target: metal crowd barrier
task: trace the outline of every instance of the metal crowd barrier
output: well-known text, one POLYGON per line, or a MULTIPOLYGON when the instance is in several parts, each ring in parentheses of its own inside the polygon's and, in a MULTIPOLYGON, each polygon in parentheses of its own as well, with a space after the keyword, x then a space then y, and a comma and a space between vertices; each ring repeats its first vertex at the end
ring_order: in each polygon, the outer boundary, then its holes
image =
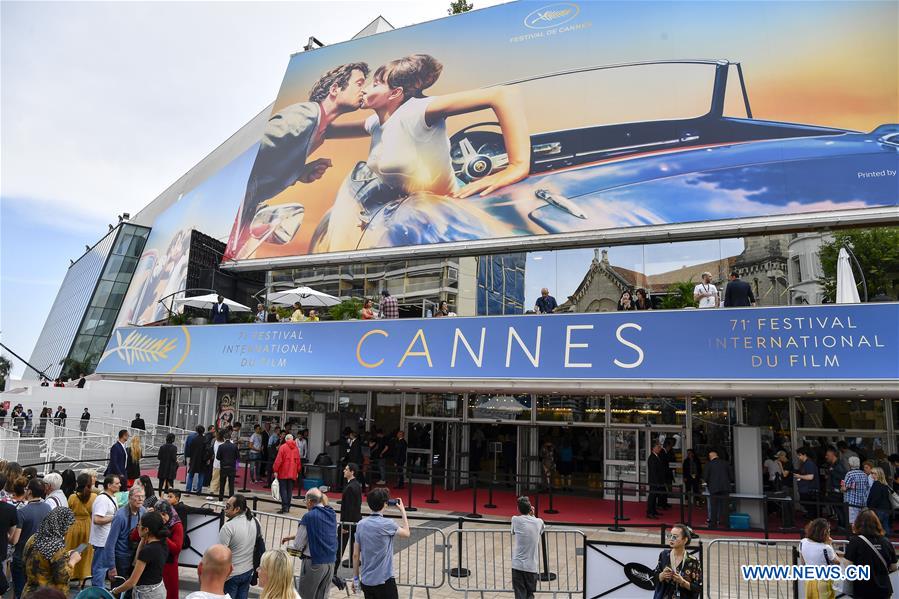
MULTIPOLYGON (((512 592, 512 536, 509 529, 454 529, 449 535, 447 551, 448 555, 449 587, 455 591, 483 593, 512 592)), ((548 527, 541 538, 540 571, 538 578, 538 593, 551 593, 554 597, 562 595, 572 596, 584 594, 584 533, 578 530, 548 527)))
POLYGON ((794 599, 798 592, 798 586, 792 581, 748 581, 743 579, 740 567, 744 565, 764 565, 768 564, 791 565, 798 563, 798 551, 799 541, 793 540, 766 541, 735 539, 712 539, 706 546, 704 581, 705 597, 713 599, 767 598, 776 599, 794 599))
MULTIPOLYGON (((741 565, 796 565, 800 563, 799 540, 714 539, 706 544, 706 551, 704 571, 704 585, 706 599, 735 599, 748 598, 798 599, 802 596, 800 585, 797 581, 749 581, 742 578, 741 565)), ((836 551, 844 553, 848 540, 834 540, 832 545, 836 551)), ((899 543, 893 542, 894 548, 899 549, 899 543)), ((837 588, 837 597, 844 597, 837 588)))
MULTIPOLYGON (((447 541, 443 530, 433 527, 417 526, 411 529, 412 535, 407 539, 396 538, 394 548, 394 576, 398 587, 409 587, 411 599, 414 589, 423 589, 429 594, 430 589, 436 589, 445 585, 445 557, 447 541)), ((268 548, 282 547, 281 538, 295 535, 301 518, 292 516, 259 511, 254 507, 250 507, 259 523, 262 534, 268 548)), ((355 524, 338 524, 338 548, 344 548, 341 558, 341 566, 336 573, 340 578, 352 579, 352 555, 354 544, 355 524)), ((301 557, 292 551, 294 576, 299 576, 301 569, 301 557)), ((223 509, 223 502, 205 502, 201 507, 219 512, 223 509)), ((249 500, 258 506, 258 501, 249 500)))

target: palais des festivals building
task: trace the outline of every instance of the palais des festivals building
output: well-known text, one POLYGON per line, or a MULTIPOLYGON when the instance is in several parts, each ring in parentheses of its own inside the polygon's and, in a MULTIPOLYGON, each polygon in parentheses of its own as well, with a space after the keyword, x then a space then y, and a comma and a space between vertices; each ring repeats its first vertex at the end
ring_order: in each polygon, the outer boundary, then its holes
MULTIPOLYGON (((692 31, 675 49, 664 15, 649 17, 635 30, 628 5, 511 3, 396 30, 380 18, 350 41, 294 54, 277 99, 138 213, 126 216, 70 267, 30 361, 53 377, 85 368, 110 379, 163 383, 159 421, 185 428, 226 420, 310 429, 313 456, 344 430, 406 432, 415 475, 447 475, 446 486, 466 485, 472 472, 485 481, 511 473, 539 477, 543 444, 572 448, 575 487, 597 491, 602 479, 646 482, 645 459, 653 441, 674 437, 677 451, 718 447, 735 458, 738 490, 758 491, 765 453, 846 440, 872 453, 899 451, 899 275, 894 261, 867 284, 868 303, 833 304, 834 252, 846 239, 895 238, 899 217, 899 139, 896 52, 864 60, 876 85, 846 82, 872 95, 866 109, 834 108, 825 101, 840 73, 821 83, 797 78, 791 56, 816 52, 779 29, 747 38, 748 25, 710 42, 700 32, 749 20, 736 5, 679 5, 692 31), (342 300, 371 298, 377 311, 383 289, 399 300, 399 318, 288 323, 247 324, 248 313, 232 311, 230 324, 207 324, 208 309, 180 311, 174 299, 216 292, 254 309, 277 292, 304 285, 342 300), (722 298, 730 271, 751 287, 756 306, 696 309, 692 291, 708 271, 722 298), (484 196, 450 197, 454 191, 508 173, 508 184, 484 196), (653 310, 617 311, 620 296, 645 289, 653 310), (403 95, 402 103, 385 112, 371 86, 375 80, 403 95), (542 287, 558 301, 554 314, 534 314, 542 287), (796 88, 821 85, 820 108, 796 88), (778 40, 778 56, 755 44, 761 38, 778 40), (433 318, 442 301, 456 317, 433 318), (478 43, 457 45, 459 31, 478 43)), ((896 5, 882 4, 880 20, 895 23, 896 5)), ((896 49, 895 29, 884 47, 896 49)))

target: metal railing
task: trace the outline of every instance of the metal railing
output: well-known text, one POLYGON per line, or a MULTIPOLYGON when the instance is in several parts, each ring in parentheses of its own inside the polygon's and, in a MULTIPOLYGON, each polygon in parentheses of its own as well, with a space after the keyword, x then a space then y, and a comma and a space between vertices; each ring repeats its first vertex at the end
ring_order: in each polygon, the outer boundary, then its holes
POLYGON ((799 591, 794 581, 751 581, 743 579, 740 566, 747 565, 764 565, 768 564, 791 565, 798 563, 798 551, 799 541, 789 540, 767 541, 735 539, 713 539, 706 546, 704 581, 705 595, 708 599, 728 599, 751 598, 794 599, 799 591))
MULTIPOLYGON (((503 529, 457 529, 449 534, 447 551, 450 588, 458 592, 472 592, 483 593, 512 592, 512 558, 513 538, 509 528, 503 529)), ((584 594, 584 533, 578 530, 548 527, 541 536, 540 567, 537 592, 571 596, 584 594)))
MULTIPOLYGON (((397 586, 410 588, 410 598, 414 589, 436 589, 444 586, 446 569, 445 558, 447 540, 443 530, 433 527, 417 526, 412 529, 411 537, 407 539, 395 538, 394 553, 394 576, 397 586)), ((259 502, 257 498, 251 498, 253 512, 260 525, 261 532, 268 548, 282 547, 282 538, 295 535, 301 518, 287 515, 275 514, 257 510, 259 502)), ((339 561, 341 567, 334 573, 342 578, 352 578, 352 559, 356 523, 344 523, 337 526, 338 550, 343 549, 339 561)), ((300 575, 302 559, 296 551, 292 551, 294 576, 300 575)), ((223 504, 219 502, 205 502, 201 507, 218 512, 222 510, 223 504)))

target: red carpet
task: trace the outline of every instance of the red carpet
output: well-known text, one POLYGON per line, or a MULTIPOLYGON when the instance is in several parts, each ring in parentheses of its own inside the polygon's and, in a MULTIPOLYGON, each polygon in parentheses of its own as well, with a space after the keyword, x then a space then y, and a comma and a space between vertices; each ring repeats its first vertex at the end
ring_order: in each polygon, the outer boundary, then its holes
MULTIPOLYGON (((423 510, 444 512, 456 516, 466 516, 475 511, 486 519, 494 517, 507 519, 517 514, 516 495, 512 489, 504 487, 494 488, 492 495, 493 508, 484 507, 491 497, 488 489, 479 488, 475 498, 472 490, 467 488, 455 491, 434 487, 434 498, 438 503, 427 503, 431 496, 431 486, 417 484, 412 486, 411 503, 408 486, 403 489, 392 489, 392 495, 403 499, 405 504, 423 510)), ((552 509, 559 513, 546 513, 550 508, 548 493, 531 494, 531 502, 539 509, 539 516, 548 523, 611 526, 614 521, 614 502, 593 496, 563 494, 553 496, 552 509)), ((683 518, 679 506, 675 504, 663 513, 658 520, 646 518, 644 502, 624 501, 623 514, 630 519, 619 523, 624 527, 638 527, 659 530, 661 526, 673 524, 682 521, 695 526, 705 526, 707 513, 705 508, 694 507, 691 514, 689 508, 684 508, 683 518)), ((698 531, 705 536, 743 536, 749 538, 762 537, 762 533, 722 529, 718 531, 698 531)), ((796 539, 797 533, 773 532, 779 531, 780 523, 778 518, 772 514, 769 523, 770 537, 796 539)), ((271 491, 261 483, 253 483, 247 479, 250 491, 267 495, 271 491)), ((183 488, 187 470, 182 466, 178 473, 177 484, 183 488)), ((244 472, 242 468, 236 482, 236 490, 244 488, 244 472)), ((333 499, 340 500, 340 493, 335 490, 327 494, 333 499)), ((215 495, 207 485, 201 496, 215 495)), ((156 470, 143 470, 149 475, 155 479, 156 470)), ((270 511, 277 509, 272 505, 270 511)))

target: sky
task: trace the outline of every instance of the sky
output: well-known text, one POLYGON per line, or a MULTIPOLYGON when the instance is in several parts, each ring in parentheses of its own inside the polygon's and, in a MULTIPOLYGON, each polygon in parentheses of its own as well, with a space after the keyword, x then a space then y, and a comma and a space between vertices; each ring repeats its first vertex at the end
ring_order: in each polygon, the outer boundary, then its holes
MULTIPOLYGON (((327 44, 349 39, 380 14, 397 28, 445 16, 449 2, 330 2, 0 2, 0 220, 0 339, 17 353, 28 359, 71 260, 80 257, 86 246, 95 244, 123 211, 133 215, 275 99, 290 57, 313 36, 327 44)), ((25 367, 15 359, 12 378, 19 378, 25 367)), ((475 0, 476 9, 500 2, 475 0)))

